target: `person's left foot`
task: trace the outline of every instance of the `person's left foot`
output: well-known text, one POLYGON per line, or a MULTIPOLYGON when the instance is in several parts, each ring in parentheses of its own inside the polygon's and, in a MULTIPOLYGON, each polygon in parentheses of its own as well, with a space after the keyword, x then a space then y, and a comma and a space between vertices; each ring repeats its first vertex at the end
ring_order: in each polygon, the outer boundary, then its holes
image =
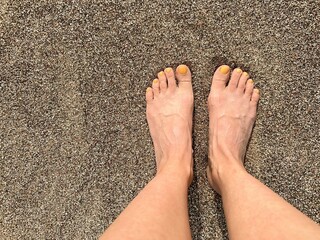
POLYGON ((191 73, 189 69, 186 65, 179 65, 174 73, 173 68, 167 68, 158 74, 158 78, 153 81, 152 88, 148 87, 146 92, 147 110, 147 119, 149 126, 152 139, 154 144, 157 166, 157 173, 169 170, 175 174, 182 173, 188 177, 189 183, 191 182, 193 173, 192 170, 193 166, 192 151, 192 126, 193 104, 193 93, 191 81, 191 73))

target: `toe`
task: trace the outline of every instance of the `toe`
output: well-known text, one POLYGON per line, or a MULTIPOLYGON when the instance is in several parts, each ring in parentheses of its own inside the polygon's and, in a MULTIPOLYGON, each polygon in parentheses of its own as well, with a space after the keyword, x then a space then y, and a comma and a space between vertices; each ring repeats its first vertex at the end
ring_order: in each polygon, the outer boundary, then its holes
POLYGON ((154 96, 158 96, 160 92, 159 80, 158 79, 154 79, 152 85, 154 96))
POLYGON ((230 67, 226 65, 223 65, 219 67, 215 72, 212 79, 211 91, 220 91, 224 89, 225 89, 227 83, 229 79, 230 71, 230 67))
POLYGON ((257 107, 260 96, 259 90, 258 89, 254 89, 251 96, 250 107, 250 112, 249 112, 253 119, 257 118, 256 117, 257 107))
POLYGON ((260 92, 259 89, 254 89, 251 97, 251 101, 253 104, 257 104, 259 100, 260 96, 260 92))
POLYGON ((151 102, 153 99, 153 89, 150 87, 149 86, 146 90, 146 100, 147 102, 151 102))
POLYGON ((176 75, 178 82, 178 87, 181 88, 188 88, 192 87, 191 80, 191 72, 189 68, 185 65, 179 65, 176 70, 176 75))
POLYGON ((240 78, 238 85, 238 90, 242 92, 244 92, 246 85, 246 83, 249 77, 249 74, 247 72, 243 72, 240 78))
POLYGON ((252 79, 249 79, 246 84, 245 95, 246 95, 251 98, 252 92, 253 92, 254 84, 254 83, 252 79))
POLYGON ((158 73, 159 84, 160 88, 160 92, 165 92, 167 88, 167 80, 165 75, 163 71, 162 71, 158 73))
POLYGON ((242 74, 242 70, 239 68, 237 68, 233 70, 228 86, 229 89, 231 90, 235 90, 237 88, 239 80, 242 74))
POLYGON ((173 90, 176 88, 176 81, 173 70, 172 68, 166 68, 165 71, 164 71, 167 78, 168 84, 168 89, 173 90))

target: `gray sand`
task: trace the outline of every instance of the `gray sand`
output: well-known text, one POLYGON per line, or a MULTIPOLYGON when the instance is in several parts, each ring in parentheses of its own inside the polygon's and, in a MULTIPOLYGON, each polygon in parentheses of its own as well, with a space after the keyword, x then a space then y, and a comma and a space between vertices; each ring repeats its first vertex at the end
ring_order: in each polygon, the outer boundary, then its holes
POLYGON ((0 9, 0 160, 0 239, 96 239, 156 173, 153 149, 146 122, 144 93, 158 71, 168 66, 176 67, 180 63, 188 64, 192 70, 195 98, 194 139, 195 178, 189 193, 190 219, 194 239, 227 239, 227 232, 220 197, 210 190, 205 176, 208 127, 206 100, 209 92, 211 75, 217 66, 223 63, 241 67, 252 75, 262 95, 258 112, 258 117, 246 158, 246 164, 248 171, 316 222, 320 223, 320 150, 319 124, 320 94, 319 84, 320 74, 320 6, 318 1, 241 1, 117 1, 76 1, 72 4, 67 1, 13 1, 1 0, 0 9))

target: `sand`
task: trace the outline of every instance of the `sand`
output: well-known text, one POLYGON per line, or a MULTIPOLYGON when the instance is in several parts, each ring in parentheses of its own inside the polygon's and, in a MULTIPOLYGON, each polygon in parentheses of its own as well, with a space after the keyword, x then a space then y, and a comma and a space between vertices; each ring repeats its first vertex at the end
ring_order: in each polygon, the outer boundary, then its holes
POLYGON ((195 99, 194 128, 194 145, 195 177, 189 192, 190 221, 192 228, 193 239, 227 239, 227 232, 220 197, 210 189, 206 179, 208 120, 206 101, 209 92, 211 75, 219 64, 229 64, 233 67, 240 67, 250 73, 261 92, 258 116, 246 157, 246 165, 249 172, 315 221, 320 223, 320 160, 319 114, 320 104, 320 14, 320 5, 315 1, 185 1, 84 1, 10 1, 2 0, 0 6, 0 181, 0 239, 96 239, 113 221, 155 174, 155 165, 153 148, 145 117, 145 88, 150 85, 157 72, 169 66, 174 67, 181 63, 187 64, 192 70, 195 99))

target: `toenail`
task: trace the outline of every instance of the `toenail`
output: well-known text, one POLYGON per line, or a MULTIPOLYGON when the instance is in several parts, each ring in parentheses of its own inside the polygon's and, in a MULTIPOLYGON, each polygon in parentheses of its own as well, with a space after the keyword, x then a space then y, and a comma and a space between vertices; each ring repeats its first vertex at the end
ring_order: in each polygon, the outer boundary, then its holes
POLYGON ((185 75, 186 74, 188 70, 186 65, 179 65, 177 69, 177 70, 180 74, 185 75))
POLYGON ((239 68, 237 68, 236 71, 237 73, 241 73, 243 71, 239 68))
POLYGON ((146 90, 147 93, 149 91, 153 89, 150 87, 149 86, 146 90))
POLYGON ((224 65, 220 67, 220 72, 224 74, 227 74, 228 73, 230 69, 229 67, 230 66, 224 65))
POLYGON ((153 82, 155 84, 156 84, 160 81, 158 79, 154 79, 153 82))
POLYGON ((247 72, 243 72, 244 77, 245 76, 248 76, 248 73, 247 72))
POLYGON ((259 89, 254 89, 254 91, 257 95, 258 94, 260 93, 259 89))
POLYGON ((162 70, 160 73, 159 71, 159 76, 163 76, 164 74, 164 72, 162 70))
POLYGON ((249 79, 248 82, 253 84, 255 82, 251 79, 249 79))
POLYGON ((172 69, 170 68, 166 68, 165 71, 166 73, 170 73, 172 69))

